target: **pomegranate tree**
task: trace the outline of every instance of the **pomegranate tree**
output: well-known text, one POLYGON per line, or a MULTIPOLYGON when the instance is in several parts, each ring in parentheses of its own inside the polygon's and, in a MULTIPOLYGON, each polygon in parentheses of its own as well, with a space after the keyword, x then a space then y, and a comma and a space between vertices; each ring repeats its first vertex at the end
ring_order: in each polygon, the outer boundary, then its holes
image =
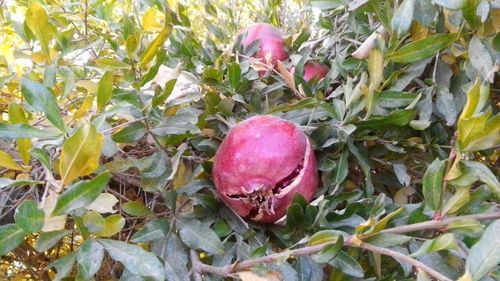
POLYGON ((256 58, 263 62, 267 64, 275 64, 277 60, 282 61, 288 59, 288 54, 285 48, 285 42, 281 33, 278 29, 273 26, 269 24, 263 23, 256 23, 241 31, 240 35, 244 36, 242 40, 242 44, 245 48, 257 40, 260 40, 260 44, 259 49, 256 54, 256 58))
POLYGON ((231 129, 217 151, 213 168, 213 179, 219 196, 226 204, 240 215, 251 219, 255 221, 267 223, 274 222, 285 214, 287 209, 296 193, 301 194, 307 201, 311 200, 318 186, 318 177, 314 152, 308 137, 294 124, 279 118, 267 115, 251 117, 231 129))

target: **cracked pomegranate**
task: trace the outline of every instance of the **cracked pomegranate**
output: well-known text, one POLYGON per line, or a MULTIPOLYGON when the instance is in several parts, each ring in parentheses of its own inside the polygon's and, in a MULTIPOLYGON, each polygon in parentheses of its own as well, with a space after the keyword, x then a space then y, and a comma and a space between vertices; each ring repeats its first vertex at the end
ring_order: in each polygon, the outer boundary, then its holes
MULTIPOLYGON (((272 25, 263 23, 256 23, 241 31, 240 34, 245 36, 242 41, 243 47, 247 48, 251 44, 257 40, 260 40, 260 45, 255 57, 261 61, 267 64, 271 65, 275 65, 277 60, 282 61, 288 59, 288 54, 285 49, 285 42, 280 31, 272 25)), ((266 71, 261 71, 261 77, 266 71)))
POLYGON ((279 118, 267 115, 263 115, 247 119, 231 129, 217 151, 213 168, 213 179, 219 196, 226 204, 240 215, 259 222, 269 223, 274 222, 283 216, 296 193, 301 194, 306 200, 310 201, 316 191, 318 184, 318 177, 314 152, 308 137, 294 124, 279 118))

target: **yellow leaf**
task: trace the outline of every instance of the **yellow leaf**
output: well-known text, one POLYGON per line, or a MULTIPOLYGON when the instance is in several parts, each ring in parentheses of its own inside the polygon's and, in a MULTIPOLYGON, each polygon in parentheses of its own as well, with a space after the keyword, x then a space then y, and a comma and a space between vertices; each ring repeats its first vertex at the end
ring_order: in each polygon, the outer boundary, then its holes
MULTIPOLYGON (((11 124, 27 124, 28 122, 27 117, 26 119, 25 113, 22 106, 18 104, 12 103, 9 107, 9 120, 11 124)), ((30 155, 30 150, 32 146, 31 139, 27 138, 16 139, 17 148, 20 155, 25 165, 29 165, 30 155)))
POLYGON ((39 64, 45 64, 47 61, 49 57, 41 51, 39 52, 33 52, 31 56, 31 60, 36 63, 39 64))
POLYGON ((50 55, 49 51, 50 33, 48 30, 50 30, 50 25, 48 20, 48 16, 45 10, 38 1, 32 1, 26 12, 25 17, 25 23, 29 29, 30 29, 40 42, 42 49, 45 54, 50 55))
POLYGON ((72 120, 77 120, 84 116, 92 106, 94 97, 92 95, 88 95, 84 100, 82 103, 82 104, 78 110, 75 113, 72 120))
POLYGON ((177 8, 177 2, 179 1, 175 0, 167 0, 168 5, 171 9, 175 11, 176 6, 177 8))
POLYGON ((104 137, 102 133, 97 132, 93 124, 87 123, 81 127, 70 137, 64 142, 59 164, 59 169, 63 185, 67 185, 77 178, 91 173, 98 168, 104 137))
POLYGON ((80 87, 86 89, 88 93, 90 93, 94 94, 97 92, 98 84, 90 80, 80 80, 76 83, 76 87, 80 87))
POLYGON ((147 48, 142 55, 139 63, 141 67, 145 67, 156 55, 170 34, 172 30, 172 25, 168 23, 161 31, 158 35, 150 44, 147 48))
POLYGON ((151 6, 144 14, 142 18, 142 26, 144 31, 151 32, 156 32, 160 31, 163 27, 163 23, 161 22, 163 14, 155 8, 151 6))
POLYGON ((461 154, 457 154, 457 155, 455 158, 454 162, 445 177, 445 180, 450 181, 459 177, 462 173, 460 167, 461 154))
POLYGON ((8 168, 9 169, 14 170, 18 170, 22 171, 23 169, 14 161, 10 155, 3 151, 0 151, 0 167, 8 168))
POLYGON ((103 229, 95 234, 100 237, 110 237, 116 234, 121 231, 121 230, 125 224, 125 220, 121 215, 117 214, 113 215, 111 215, 105 218, 105 221, 103 229))
POLYGON ((429 30, 423 26, 421 25, 419 21, 413 21, 411 25, 410 29, 412 40, 413 41, 417 41, 423 39, 427 37, 429 33, 429 30))
POLYGON ((383 55, 380 49, 376 47, 371 50, 369 54, 368 63, 368 68, 370 79, 370 85, 374 85, 375 89, 379 86, 382 81, 383 77, 383 66, 384 60, 383 55))
POLYGON ((477 78, 474 84, 468 92, 467 95, 467 101, 465 105, 459 120, 472 116, 476 109, 479 102, 480 92, 480 86, 481 82, 477 78))

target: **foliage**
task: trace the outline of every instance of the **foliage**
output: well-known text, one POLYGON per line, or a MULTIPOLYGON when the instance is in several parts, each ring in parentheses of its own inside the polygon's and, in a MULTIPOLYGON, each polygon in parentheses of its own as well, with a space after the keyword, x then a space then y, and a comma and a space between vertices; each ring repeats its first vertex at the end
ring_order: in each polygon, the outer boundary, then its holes
POLYGON ((165 280, 221 280, 225 275, 253 281, 258 275, 267 280, 430 280, 499 280, 500 249, 499 170, 500 117, 498 110, 500 4, 496 1, 417 0, 342 0, 301 2, 279 1, 82 1, 0 1, 0 202, 0 249, 2 278, 62 279, 69 276, 79 279, 165 280), (214 153, 231 126, 255 114, 272 114, 299 124, 313 141, 321 178, 320 188, 312 204, 297 195, 285 218, 270 226, 240 219, 216 197, 210 175, 214 153), (291 58, 261 78, 258 73, 267 68, 251 57, 258 45, 244 50, 234 39, 238 31, 252 21, 267 21, 283 29, 291 58), (300 75, 307 60, 328 64, 331 70, 323 80, 305 82, 300 75), (295 74, 287 71, 294 64, 295 74))

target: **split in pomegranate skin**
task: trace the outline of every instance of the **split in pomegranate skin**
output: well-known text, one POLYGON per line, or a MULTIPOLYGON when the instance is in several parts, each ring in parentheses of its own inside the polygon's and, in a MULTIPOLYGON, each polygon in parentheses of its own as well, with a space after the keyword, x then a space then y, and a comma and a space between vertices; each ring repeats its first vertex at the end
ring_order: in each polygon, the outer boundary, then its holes
POLYGON ((296 193, 301 194, 306 200, 310 201, 315 193, 319 182, 316 166, 316 161, 313 148, 308 138, 295 124, 279 118, 267 115, 262 115, 247 119, 231 129, 219 148, 216 155, 212 174, 218 195, 231 208, 240 215, 258 222, 269 223, 274 222, 283 216, 296 193))
POLYGON ((256 23, 241 31, 239 34, 245 36, 242 41, 242 44, 245 48, 257 40, 260 40, 260 44, 259 49, 256 55, 256 58, 265 63, 275 65, 277 60, 283 61, 289 58, 285 48, 285 42, 281 33, 278 29, 273 26, 269 24, 261 23, 256 23), (267 61, 268 58, 271 61, 267 61))

